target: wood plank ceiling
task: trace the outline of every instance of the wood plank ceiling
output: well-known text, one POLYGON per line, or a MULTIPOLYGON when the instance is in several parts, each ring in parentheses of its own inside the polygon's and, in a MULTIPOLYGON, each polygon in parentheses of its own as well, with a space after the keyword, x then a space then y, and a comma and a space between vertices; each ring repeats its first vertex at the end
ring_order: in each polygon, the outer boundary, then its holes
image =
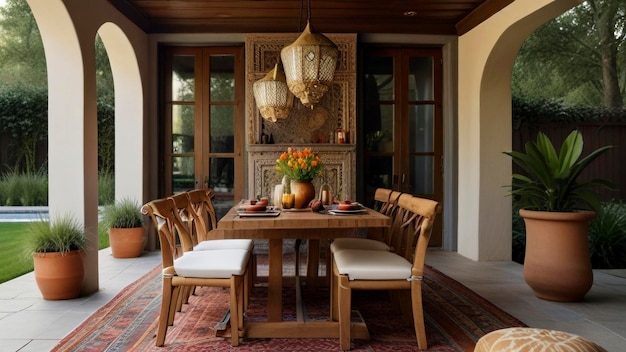
MULTIPOLYGON (((329 33, 384 33, 409 34, 462 35, 515 0, 309 0, 311 9, 310 20, 313 31, 329 33)), ((147 33, 265 33, 298 32, 303 30, 307 20, 307 1, 293 0, 107 0, 147 33)))

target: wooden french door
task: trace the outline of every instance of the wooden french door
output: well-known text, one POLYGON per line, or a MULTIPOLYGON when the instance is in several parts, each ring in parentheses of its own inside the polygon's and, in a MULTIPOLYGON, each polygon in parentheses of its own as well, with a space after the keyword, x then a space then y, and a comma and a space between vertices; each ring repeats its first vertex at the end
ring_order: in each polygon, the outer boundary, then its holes
POLYGON ((216 192, 216 202, 221 203, 226 207, 233 205, 234 201, 242 198, 244 181, 243 147, 244 135, 244 68, 243 47, 167 47, 162 50, 162 72, 164 131, 163 145, 164 191, 166 195, 173 194, 197 188, 210 187, 216 192))
MULTIPOLYGON (((361 182, 366 199, 372 199, 375 189, 381 187, 388 188, 439 201, 443 201, 442 81, 442 57, 440 48, 417 48, 395 47, 376 48, 364 48, 360 76, 361 98, 361 145, 364 174, 361 182)), ((433 232, 430 244, 434 246, 442 246, 441 216, 439 216, 433 232)))

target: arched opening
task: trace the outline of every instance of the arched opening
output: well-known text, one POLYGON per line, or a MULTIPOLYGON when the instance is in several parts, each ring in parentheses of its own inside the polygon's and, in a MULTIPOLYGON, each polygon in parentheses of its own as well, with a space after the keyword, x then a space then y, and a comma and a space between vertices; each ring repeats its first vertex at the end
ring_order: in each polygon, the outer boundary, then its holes
POLYGON ((142 201, 143 181, 143 103, 142 84, 137 59, 132 46, 125 34, 117 25, 107 22, 102 25, 98 31, 108 54, 114 83, 115 117, 115 198, 119 199, 123 197, 135 199, 138 203, 142 201))
POLYGON ((49 209, 51 218, 69 213, 84 225, 88 233, 86 254, 84 261, 86 274, 82 289, 82 294, 89 294, 98 290, 98 268, 97 221, 97 192, 92 191, 97 189, 97 127, 96 122, 94 60, 86 60, 87 54, 93 51, 93 44, 89 50, 81 45, 77 30, 65 5, 62 0, 27 0, 39 27, 45 51, 48 74, 48 149, 49 171, 49 209))
POLYGON ((511 73, 515 58, 522 43, 530 33, 542 24, 568 10, 580 2, 573 0, 547 0, 534 2, 517 2, 513 3, 476 28, 459 38, 459 121, 458 130, 464 132, 459 134, 459 214, 458 225, 459 253, 473 260, 511 260, 511 200, 503 186, 509 184, 512 170, 511 161, 501 152, 511 149, 511 73))

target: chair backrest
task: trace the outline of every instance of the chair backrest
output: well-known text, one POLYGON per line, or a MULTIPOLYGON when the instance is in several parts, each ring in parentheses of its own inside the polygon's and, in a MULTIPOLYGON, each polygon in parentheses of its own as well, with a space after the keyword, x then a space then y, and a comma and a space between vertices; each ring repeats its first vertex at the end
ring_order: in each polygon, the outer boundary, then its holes
POLYGON ((409 234, 407 234, 405 226, 403 226, 412 214, 408 214, 408 210, 399 206, 401 199, 404 203, 409 199, 413 198, 413 196, 407 193, 400 193, 393 205, 393 211, 390 211, 391 225, 388 231, 388 235, 387 243, 392 251, 406 258, 410 250, 407 246, 409 234))
POLYGON ((201 241, 209 239, 207 235, 211 231, 217 228, 217 218, 214 206, 212 200, 215 194, 212 189, 198 189, 187 192, 191 209, 194 214, 194 225, 192 230, 199 241, 201 241))
POLYGON ((396 191, 389 189, 382 188, 378 188, 375 193, 374 198, 374 210, 391 217, 397 206, 397 202, 402 192, 396 191))
MULTIPOLYGON (((375 193, 374 200, 374 209, 380 213, 388 216, 394 221, 397 210, 397 203, 400 197, 403 193, 398 191, 394 191, 390 189, 378 188, 375 193)), ((394 245, 393 228, 388 228, 390 229, 385 229, 382 233, 382 239, 385 243, 391 247, 394 245)))
POLYGON ((421 277, 423 274, 423 269, 425 262, 425 257, 432 231, 433 226, 437 213, 441 213, 441 206, 438 202, 428 199, 416 197, 407 198, 401 197, 398 202, 399 210, 402 214, 402 223, 403 233, 407 235, 403 250, 405 258, 413 262, 412 277, 421 277))
POLYGON ((198 244, 198 240, 196 231, 194 231, 194 226, 196 226, 196 217, 190 201, 189 196, 187 192, 183 192, 169 197, 167 197, 173 200, 178 212, 180 218, 186 225, 192 240, 194 246, 198 244))
POLYGON ((173 260, 185 252, 193 250, 193 243, 186 226, 180 216, 173 199, 168 198, 151 201, 142 207, 142 212, 151 217, 156 228, 160 243, 161 249, 163 268, 168 267, 173 265, 173 260), (179 243, 183 253, 177 249, 179 243))

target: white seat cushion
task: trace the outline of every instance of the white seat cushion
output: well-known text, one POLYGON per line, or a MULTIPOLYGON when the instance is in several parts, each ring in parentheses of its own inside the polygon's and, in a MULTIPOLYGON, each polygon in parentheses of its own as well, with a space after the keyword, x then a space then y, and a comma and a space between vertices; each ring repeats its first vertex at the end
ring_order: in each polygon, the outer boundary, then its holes
POLYGON ((351 249, 376 250, 389 251, 389 246, 385 243, 381 241, 363 238, 337 238, 331 243, 330 248, 333 253, 340 250, 351 249))
POLYGON ((185 252, 183 256, 174 260, 174 269, 178 275, 187 277, 208 278, 229 278, 233 275, 242 275, 245 271, 247 262, 249 258, 249 251, 242 249, 221 249, 223 250, 200 251, 195 251, 185 252))
POLYGON ((338 269, 340 274, 348 275, 350 280, 393 280, 406 279, 411 277, 412 264, 404 258, 392 252, 372 250, 346 249, 334 253, 334 260, 338 269))
POLYGON ((248 239, 218 239, 212 240, 203 241, 194 247, 194 251, 216 250, 223 249, 238 249, 251 250, 253 246, 253 241, 248 239))

